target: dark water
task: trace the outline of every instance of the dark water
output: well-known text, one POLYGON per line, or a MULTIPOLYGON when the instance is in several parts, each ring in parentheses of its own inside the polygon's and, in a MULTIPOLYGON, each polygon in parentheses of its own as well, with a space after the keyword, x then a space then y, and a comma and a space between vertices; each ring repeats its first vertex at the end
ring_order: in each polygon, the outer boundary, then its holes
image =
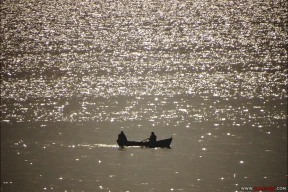
POLYGON ((1 46, 1 191, 126 191, 240 191, 243 186, 287 186, 287 48, 285 43, 287 35, 287 1, 121 1, 68 1, 4 1, 1 6, 1 28, 3 32, 1 46), (124 148, 119 150, 115 140, 122 129, 130 140, 142 140, 149 137, 151 130, 161 139, 173 136, 171 149, 124 148))

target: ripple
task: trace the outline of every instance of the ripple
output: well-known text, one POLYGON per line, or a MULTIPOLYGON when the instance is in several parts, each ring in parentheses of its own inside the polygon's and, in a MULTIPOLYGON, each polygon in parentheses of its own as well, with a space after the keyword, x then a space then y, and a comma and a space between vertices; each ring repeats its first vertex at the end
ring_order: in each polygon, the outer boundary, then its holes
POLYGON ((201 112, 194 111, 194 102, 180 103, 184 101, 176 99, 179 95, 202 98, 204 102, 214 100, 229 102, 241 99, 273 99, 280 100, 286 98, 287 71, 285 63, 287 56, 285 45, 286 34, 284 28, 285 9, 280 2, 258 6, 259 2, 247 2, 244 7, 239 1, 231 4, 224 2, 169 2, 174 8, 169 10, 163 2, 155 2, 144 9, 138 7, 138 2, 129 2, 129 10, 114 2, 100 4, 83 2, 78 3, 81 9, 71 2, 56 4, 52 2, 38 3, 31 1, 19 3, 5 1, 3 5, 3 46, 1 76, 2 121, 7 123, 32 121, 36 122, 66 121, 70 122, 107 121, 111 122, 148 119, 152 116, 161 117, 159 110, 164 109, 162 117, 168 120, 189 117, 196 121, 205 121, 214 113, 219 121, 228 121, 240 114, 246 120, 253 120, 261 117, 252 109, 259 109, 263 117, 283 119, 286 114, 279 110, 274 113, 264 108, 262 104, 254 108, 249 105, 229 117, 229 107, 218 108, 216 103, 210 105, 212 109, 201 112), (135 103, 130 103, 122 110, 115 110, 121 101, 113 98, 130 97, 135 103), (149 98, 150 102, 147 110, 140 109, 135 98, 140 102, 149 98), (177 111, 171 111, 167 106, 174 103, 177 111), (172 102, 163 98, 175 98, 172 102), (264 9, 270 14, 262 15, 264 9), (108 100, 98 102, 102 97, 108 100), (244 113, 250 114, 247 119, 244 113), (173 9, 178 11, 175 16, 173 9), (163 6, 163 11, 157 8, 163 6), (116 6, 115 11, 110 8, 116 6), (110 103, 111 97, 114 104, 110 103))

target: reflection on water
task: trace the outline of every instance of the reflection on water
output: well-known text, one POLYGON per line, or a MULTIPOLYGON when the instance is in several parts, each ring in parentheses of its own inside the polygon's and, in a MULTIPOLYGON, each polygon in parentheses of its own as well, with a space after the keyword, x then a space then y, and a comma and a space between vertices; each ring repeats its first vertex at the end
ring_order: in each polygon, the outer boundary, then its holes
POLYGON ((129 121, 140 122, 136 125, 139 129, 143 126, 140 121, 149 121, 151 125, 156 126, 172 125, 177 126, 184 123, 187 129, 191 128, 191 122, 213 122, 216 129, 225 122, 238 127, 246 124, 250 124, 254 127, 263 128, 263 126, 270 126, 278 123, 277 122, 286 118, 286 107, 287 103, 283 100, 270 98, 262 99, 241 99, 225 97, 192 97, 191 94, 171 97, 156 96, 126 97, 122 96, 105 99, 101 98, 87 97, 82 99, 76 98, 66 99, 65 103, 72 103, 66 105, 62 104, 57 98, 51 98, 47 102, 45 98, 37 100, 30 100, 30 102, 22 102, 4 103, 2 116, 6 122, 42 122, 40 126, 44 128, 48 122, 86 122, 90 121, 97 122, 125 122, 129 121), (62 105, 61 109, 56 105, 62 105))
POLYGON ((285 22, 288 3, 280 1, 175 1, 77 1, 64 0, 58 1, 17 1, 5 0, 1 6, 1 27, 3 34, 1 47, 1 190, 6 191, 193 191, 239 191, 241 186, 287 186, 287 79, 287 58, 285 22), (129 140, 142 141, 153 130, 160 140, 173 136, 172 149, 149 149, 134 147, 117 150, 116 137, 120 130, 124 130, 129 140))
MULTIPOLYGON (((184 95, 211 100, 237 100, 243 98, 267 100, 283 99, 286 94, 285 87, 287 79, 285 40, 286 34, 284 29, 285 7, 282 2, 265 3, 253 2, 202 2, 129 2, 128 8, 119 2, 109 2, 98 3, 89 1, 36 3, 32 1, 19 3, 6 1, 3 5, 3 25, 4 33, 1 57, 3 61, 1 91, 3 105, 1 118, 5 121, 88 121, 92 120, 105 121, 136 119, 149 113, 160 105, 165 107, 167 100, 172 102, 176 95, 184 95), (163 99, 156 102, 142 103, 147 96, 163 99), (130 97, 134 101, 124 106, 120 96, 130 97), (140 102, 145 109, 134 111, 135 105, 139 106, 140 102), (106 110, 113 111, 111 115, 106 110)), ((185 100, 175 104, 179 111, 181 105, 194 111, 185 104, 185 100)), ((176 111, 166 111, 168 116, 176 116, 176 111)), ((205 115, 195 113, 195 118, 203 119, 205 115)), ((276 118, 284 118, 280 113, 276 118)))
MULTIPOLYGON (((234 119, 229 116, 234 109, 217 107, 219 102, 235 102, 241 99, 252 99, 249 103, 241 107, 243 111, 238 113, 242 116, 251 115, 243 121, 256 118, 250 111, 255 99, 266 106, 276 100, 285 98, 287 79, 285 40, 286 35, 283 24, 285 10, 282 2, 264 3, 246 1, 245 5, 239 2, 168 2, 129 2, 127 7, 118 2, 106 2, 100 3, 85 1, 81 2, 51 2, 47 3, 23 2, 17 3, 6 1, 3 5, 3 25, 4 33, 2 55, 3 64, 1 75, 2 120, 7 122, 48 121, 123 121, 149 118, 151 122, 162 117, 168 119, 188 116, 198 121, 202 121, 212 114, 219 120, 234 119), (198 112, 197 103, 189 103, 193 96, 199 98, 203 104, 209 103, 211 105, 198 112), (264 15, 263 10, 270 14, 264 15)), ((261 109, 264 116, 277 119, 285 119, 285 114, 275 105, 273 110, 261 109)))

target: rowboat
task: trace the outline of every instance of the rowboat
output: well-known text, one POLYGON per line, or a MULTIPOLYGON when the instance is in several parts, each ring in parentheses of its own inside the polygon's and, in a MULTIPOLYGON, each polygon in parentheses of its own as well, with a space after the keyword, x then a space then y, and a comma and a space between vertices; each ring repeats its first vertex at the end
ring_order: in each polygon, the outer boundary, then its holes
POLYGON ((171 138, 162 140, 159 140, 154 143, 147 142, 133 141, 128 141, 125 143, 120 143, 117 139, 117 142, 120 147, 129 146, 138 146, 154 148, 155 147, 163 147, 163 148, 165 147, 170 148, 170 145, 172 141, 172 136, 171 138))

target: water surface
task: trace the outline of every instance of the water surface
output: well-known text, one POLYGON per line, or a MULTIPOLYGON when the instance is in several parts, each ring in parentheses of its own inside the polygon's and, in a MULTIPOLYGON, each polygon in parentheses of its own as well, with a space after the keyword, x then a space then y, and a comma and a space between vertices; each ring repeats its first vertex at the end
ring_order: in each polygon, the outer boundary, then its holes
POLYGON ((241 191, 242 186, 287 186, 287 76, 286 19, 287 3, 282 1, 137 1, 48 1, 6 1, 1 5, 1 28, 3 32, 1 50, 1 191, 10 191, 160 191, 241 191), (153 130, 160 140, 173 136, 171 149, 153 149, 134 147, 119 149, 116 144, 117 134, 124 130, 129 140, 145 140, 153 130))

